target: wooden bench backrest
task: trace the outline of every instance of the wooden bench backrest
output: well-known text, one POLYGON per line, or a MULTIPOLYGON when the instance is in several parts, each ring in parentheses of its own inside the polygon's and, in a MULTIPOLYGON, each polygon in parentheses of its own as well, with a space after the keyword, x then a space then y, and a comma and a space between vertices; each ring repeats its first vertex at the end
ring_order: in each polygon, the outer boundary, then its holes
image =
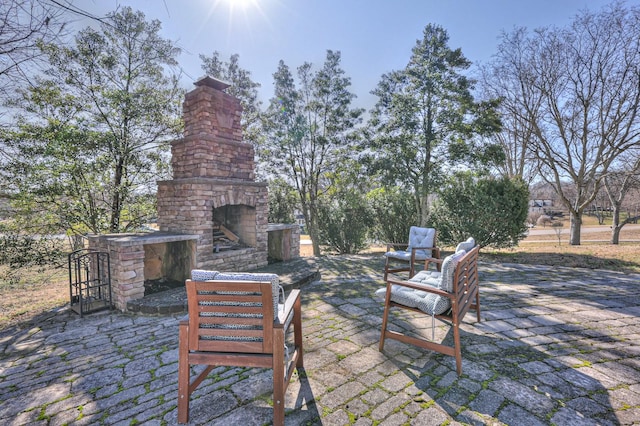
POLYGON ((452 301, 452 319, 457 325, 476 301, 476 296, 479 290, 478 263, 479 246, 476 246, 462 257, 456 266, 453 280, 453 294, 455 297, 452 301))
POLYGON ((273 342, 274 312, 271 282, 243 281, 198 281, 186 280, 189 320, 189 351, 251 353, 271 354, 273 350, 273 342))

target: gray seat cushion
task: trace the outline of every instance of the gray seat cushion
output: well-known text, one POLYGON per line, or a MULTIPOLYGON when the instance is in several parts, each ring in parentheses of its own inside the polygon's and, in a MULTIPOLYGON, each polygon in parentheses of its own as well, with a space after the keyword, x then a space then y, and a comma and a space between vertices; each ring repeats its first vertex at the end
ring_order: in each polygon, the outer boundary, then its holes
MULTIPOLYGON (((391 292, 391 301, 409 307, 416 308, 430 315, 439 315, 444 313, 449 310, 451 306, 451 302, 449 298, 419 290, 405 287, 398 285, 392 285, 391 292)), ((467 253, 463 250, 446 257, 443 262, 442 272, 428 271, 421 271, 408 281, 426 287, 437 288, 449 292, 453 292, 453 277, 458 261, 467 253)), ((386 287, 376 290, 376 296, 381 297, 385 297, 386 293, 386 287)))

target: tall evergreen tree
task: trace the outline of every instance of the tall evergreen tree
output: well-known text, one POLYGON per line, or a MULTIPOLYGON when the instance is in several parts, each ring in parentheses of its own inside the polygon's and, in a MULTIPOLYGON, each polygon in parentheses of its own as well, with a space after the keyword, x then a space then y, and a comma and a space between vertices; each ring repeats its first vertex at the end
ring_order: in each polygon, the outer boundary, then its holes
POLYGON ((442 182, 445 169, 459 162, 501 160, 502 150, 493 145, 474 145, 478 136, 488 135, 499 129, 499 120, 495 111, 496 101, 475 102, 471 93, 475 83, 462 73, 471 65, 459 49, 452 50, 448 45, 449 37, 444 29, 436 25, 427 25, 412 51, 410 60, 405 69, 385 74, 373 92, 378 98, 369 125, 371 131, 367 146, 372 151, 369 160, 373 169, 381 174, 389 185, 399 185, 413 189, 421 226, 427 226, 429 221, 429 196, 442 182))
POLYGON ((295 80, 287 65, 281 60, 274 76, 275 96, 270 102, 265 122, 266 140, 261 150, 263 156, 270 158, 269 171, 275 175, 281 176, 295 186, 308 231, 313 244, 314 255, 320 255, 318 218, 320 205, 319 199, 328 186, 327 173, 336 169, 339 162, 348 155, 353 144, 355 126, 360 122, 362 110, 351 108, 351 102, 356 96, 348 90, 351 82, 340 65, 341 53, 328 50, 325 61, 321 69, 314 71, 311 63, 305 63, 298 68, 297 72, 299 87, 296 87, 295 80))
POLYGON ((239 99, 243 110, 242 114, 241 123, 243 130, 243 140, 251 143, 255 146, 259 145, 261 133, 261 103, 258 98, 258 89, 262 86, 258 83, 253 81, 251 77, 251 73, 240 66, 238 53, 231 55, 228 62, 221 60, 219 52, 214 51, 210 57, 203 55, 199 55, 202 62, 202 69, 208 75, 224 81, 232 85, 225 92, 239 99))

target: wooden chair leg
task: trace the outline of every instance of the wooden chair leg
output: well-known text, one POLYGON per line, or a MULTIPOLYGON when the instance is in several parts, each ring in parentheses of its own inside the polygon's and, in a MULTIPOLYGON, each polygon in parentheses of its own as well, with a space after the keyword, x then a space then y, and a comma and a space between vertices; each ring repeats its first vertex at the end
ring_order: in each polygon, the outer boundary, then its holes
POLYGON ((187 423, 189 416, 189 404, 190 394, 189 390, 190 372, 190 368, 188 358, 188 324, 180 324, 179 329, 179 349, 178 372, 178 423, 187 423))
POLYGON ((294 346, 298 351, 298 358, 296 364, 296 368, 304 368, 303 355, 303 343, 302 332, 301 309, 301 301, 299 296, 294 304, 294 317, 293 321, 294 329, 294 346))
POLYGON ((384 277, 383 278, 385 282, 387 279, 389 268, 389 259, 387 256, 385 259, 385 266, 384 273, 384 277))
POLYGON ((388 321, 388 317, 390 306, 389 307, 390 295, 390 287, 387 283, 387 290, 385 298, 385 305, 383 314, 383 318, 381 328, 381 333, 379 347, 379 351, 382 352, 384 347, 385 339, 385 335, 388 321))
POLYGON ((285 410, 285 392, 286 388, 285 384, 285 380, 284 347, 285 342, 283 329, 276 329, 274 333, 273 343, 274 347, 273 354, 273 426, 284 426, 285 410))

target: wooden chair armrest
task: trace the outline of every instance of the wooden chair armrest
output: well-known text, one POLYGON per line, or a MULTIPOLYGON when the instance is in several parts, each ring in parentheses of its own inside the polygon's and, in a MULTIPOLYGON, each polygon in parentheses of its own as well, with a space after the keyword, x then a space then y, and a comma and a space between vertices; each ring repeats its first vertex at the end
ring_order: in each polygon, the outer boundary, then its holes
POLYGON ((436 265, 436 269, 439 271, 441 270, 441 266, 443 262, 443 259, 441 259, 440 249, 438 247, 434 247, 430 249, 433 249, 432 256, 433 257, 425 259, 424 262, 423 270, 427 270, 429 269, 429 265, 432 263, 436 265))
POLYGON ((284 305, 284 309, 282 312, 278 312, 278 318, 277 322, 280 327, 282 327, 293 309, 295 308, 296 303, 300 298, 300 289, 293 289, 287 298, 284 305))
POLYGON ((440 249, 441 248, 433 246, 435 247, 412 247, 412 252, 415 253, 415 251, 419 250, 430 251, 433 253, 431 254, 435 254, 434 258, 440 258, 440 249))
POLYGON ((391 251, 391 249, 397 250, 399 248, 405 248, 405 250, 408 246, 408 243, 386 243, 386 250, 387 252, 391 251))
POLYGON ((455 295, 446 291, 432 287, 425 286, 420 284, 414 283, 404 280, 397 280, 392 278, 387 280, 387 291, 389 291, 389 286, 396 285, 414 289, 446 297, 454 300, 455 295))

